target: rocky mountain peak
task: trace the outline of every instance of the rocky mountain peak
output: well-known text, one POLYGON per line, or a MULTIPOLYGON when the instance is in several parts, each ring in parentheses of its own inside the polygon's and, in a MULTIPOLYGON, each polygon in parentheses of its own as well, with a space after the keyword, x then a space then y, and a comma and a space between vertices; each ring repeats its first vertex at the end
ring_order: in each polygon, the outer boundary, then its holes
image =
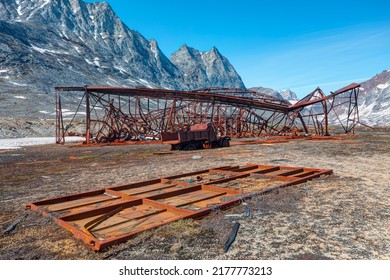
POLYGON ((385 70, 370 79, 362 83, 361 82, 360 93, 364 95, 371 91, 375 89, 380 89, 389 86, 390 78, 390 70, 385 70))
POLYGON ((358 103, 359 103, 359 110, 361 122, 365 124, 372 125, 383 125, 387 126, 390 122, 390 70, 385 70, 366 81, 361 84, 358 103))
POLYGON ((293 102, 297 102, 298 100, 298 98, 295 92, 294 92, 289 89, 285 89, 287 90, 281 90, 280 93, 283 98, 284 99, 290 102, 290 103, 293 102))
POLYGON ((171 60, 184 74, 184 80, 188 87, 194 89, 204 87, 220 87, 241 88, 245 88, 245 87, 240 77, 227 59, 221 55, 217 48, 213 47, 209 52, 201 52, 184 44, 180 49, 171 55, 171 60))
MULTIPOLYGON (((55 86, 99 85, 114 86, 147 87, 188 90, 189 89, 211 87, 244 87, 240 77, 226 58, 214 48, 207 52, 200 52, 184 44, 173 56, 173 62, 161 51, 156 40, 147 40, 139 32, 129 29, 115 13, 109 4, 103 2, 87 3, 81 0, 0 0, 0 83, 4 100, 10 100, 15 108, 20 108, 20 113, 23 117, 27 111, 43 119, 47 111, 48 104, 52 102, 52 97, 45 94, 53 93, 55 86), (26 107, 29 99, 33 100, 38 105, 26 107), (26 95, 25 99, 15 98, 21 94, 26 95)), ((0 115, 7 116, 7 110, 0 110, 0 115)))
POLYGON ((251 91, 253 91, 258 93, 272 96, 276 98, 283 99, 284 99, 282 95, 277 91, 270 88, 260 87, 253 87, 248 89, 251 91))

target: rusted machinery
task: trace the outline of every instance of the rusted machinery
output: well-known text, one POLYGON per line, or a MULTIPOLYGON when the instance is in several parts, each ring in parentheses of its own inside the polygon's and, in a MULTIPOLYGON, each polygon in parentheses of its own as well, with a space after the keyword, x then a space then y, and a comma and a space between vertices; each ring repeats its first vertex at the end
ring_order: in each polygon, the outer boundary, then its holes
POLYGON ((244 167, 236 166, 226 166, 208 169, 135 183, 118 186, 29 203, 26 208, 36 211, 55 220, 59 225, 72 232, 76 238, 83 240, 92 249, 97 251, 113 244, 124 242, 139 233, 180 219, 199 218, 206 216, 214 210, 227 208, 240 203, 246 199, 288 186, 300 184, 326 174, 331 174, 332 170, 309 168, 248 164, 244 167))
POLYGON ((189 131, 180 131, 175 133, 167 132, 161 132, 161 137, 162 143, 166 144, 170 144, 172 150, 188 150, 203 149, 201 148, 207 149, 221 147, 228 147, 230 144, 230 138, 226 136, 222 137, 213 128, 211 124, 197 124, 190 126, 189 131))
POLYGON ((352 84, 327 96, 318 88, 303 99, 293 105, 284 100, 246 90, 217 88, 189 91, 142 88, 98 87, 94 86, 76 87, 56 87, 57 96, 56 119, 56 143, 65 143, 65 137, 71 133, 72 128, 78 120, 84 127, 82 133, 86 138, 86 143, 98 143, 105 142, 160 138, 162 132, 178 133, 193 125, 210 123, 215 131, 222 137, 226 136, 231 138, 268 135, 306 134, 329 135, 329 122, 340 125, 346 133, 353 132, 355 127, 359 123, 358 102, 359 84, 352 84), (75 91, 83 94, 78 107, 70 121, 64 120, 63 115, 64 110, 61 97, 71 98, 75 91), (80 114, 85 117, 81 121, 80 114), (80 111, 85 106, 85 112, 80 111))

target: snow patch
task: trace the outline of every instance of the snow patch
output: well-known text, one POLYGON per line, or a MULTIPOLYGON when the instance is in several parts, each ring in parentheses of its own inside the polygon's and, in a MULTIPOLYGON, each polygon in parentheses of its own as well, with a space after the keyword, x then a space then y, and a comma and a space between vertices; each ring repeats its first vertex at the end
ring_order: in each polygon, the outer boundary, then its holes
POLYGON ((8 72, 8 69, 2 69, 1 71, 0 69, 0 73, 4 73, 8 72))
POLYGON ((88 64, 93 65, 94 65, 94 63, 88 59, 86 57, 85 60, 88 64))
POLYGON ((23 84, 11 81, 9 81, 10 83, 15 85, 18 86, 29 86, 27 84, 23 84))
POLYGON ((75 50, 79 53, 81 53, 80 48, 78 46, 74 45, 75 50))
POLYGON ((113 86, 117 86, 118 85, 118 81, 110 77, 108 77, 108 80, 110 80, 114 82, 114 84, 113 84, 108 81, 106 82, 110 85, 113 86))
POLYGON ((386 84, 378 84, 377 87, 379 89, 384 89, 388 87, 389 87, 389 83, 384 83, 386 84))
POLYGON ((49 4, 51 1, 52 0, 44 0, 43 4, 36 9, 30 14, 26 20, 29 20, 36 12, 37 11, 41 9, 45 6, 49 4))
MULTIPOLYGON (((76 112, 71 111, 68 109, 62 109, 61 112, 62 112, 62 116, 66 117, 67 116, 72 116, 76 114, 76 112)), ((77 112, 77 115, 86 115, 86 112, 77 112)), ((43 113, 44 112, 48 113, 45 111, 39 111, 43 113)), ((51 113, 51 115, 53 115, 56 113, 51 113)))
POLYGON ((18 5, 17 12, 19 16, 23 15, 22 10, 21 12, 22 8, 20 4, 20 0, 16 0, 16 4, 18 5))
POLYGON ((66 34, 65 31, 66 27, 64 23, 62 23, 63 32, 60 34, 63 36, 67 39, 69 40, 69 38, 66 34))
POLYGON ((113 67, 123 73, 129 74, 126 70, 120 67, 116 66, 113 67))
POLYGON ((94 61, 93 63, 97 66, 100 67, 99 59, 100 60, 97 56, 96 58, 95 56, 94 61))
MULTIPOLYGON (((26 138, 4 139, 0 139, 0 150, 16 149, 27 146, 42 145, 49 144, 53 144, 57 143, 55 137, 37 137, 35 138, 26 138)), ((66 141, 69 142, 80 142, 85 141, 84 137, 71 136, 73 137, 66 137, 66 141)))
POLYGON ((99 62, 99 58, 95 57, 93 62, 90 60, 86 58, 85 59, 85 60, 88 64, 96 66, 101 67, 100 63, 99 62))
POLYGON ((106 32, 101 32, 103 33, 99 33, 100 37, 104 40, 110 37, 108 33, 106 32))
POLYGON ((149 88, 153 88, 153 87, 150 82, 147 81, 143 79, 137 79, 140 81, 147 87, 149 88))
POLYGON ((61 62, 61 60, 57 58, 57 60, 62 66, 66 66, 61 62))
POLYGON ((26 97, 24 96, 14 96, 15 98, 20 99, 26 99, 26 97))
POLYGON ((44 3, 37 9, 40 9, 47 5, 52 1, 50 0, 44 0, 44 3))
MULTIPOLYGON (((74 116, 76 113, 76 112, 72 112, 70 111, 68 112, 63 113, 65 112, 62 113, 62 114, 64 117, 67 116, 74 116)), ((77 114, 78 115, 86 115, 86 112, 77 112, 77 114)))
POLYGON ((39 53, 45 54, 46 52, 56 54, 67 54, 67 55, 70 53, 62 51, 58 51, 46 49, 40 48, 33 45, 32 46, 31 48, 36 51, 41 52, 39 53))
POLYGON ((373 108, 375 105, 376 104, 372 103, 368 105, 364 104, 360 106, 359 107, 359 112, 361 116, 365 116, 370 115, 372 114, 373 108))
POLYGON ((151 47, 151 50, 156 60, 157 61, 158 61, 158 57, 157 48, 151 47))

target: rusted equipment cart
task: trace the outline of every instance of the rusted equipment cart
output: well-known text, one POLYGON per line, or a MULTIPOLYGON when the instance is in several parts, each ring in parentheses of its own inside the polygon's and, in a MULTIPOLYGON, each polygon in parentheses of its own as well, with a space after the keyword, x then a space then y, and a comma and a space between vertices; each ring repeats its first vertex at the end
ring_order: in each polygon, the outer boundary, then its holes
POLYGON ((164 144, 170 144, 172 150, 186 150, 207 149, 221 147, 230 147, 230 138, 225 136, 223 137, 219 136, 217 131, 215 131, 210 123, 208 124, 198 124, 192 125, 188 131, 181 131, 176 133, 164 132, 161 133, 161 139, 164 144))

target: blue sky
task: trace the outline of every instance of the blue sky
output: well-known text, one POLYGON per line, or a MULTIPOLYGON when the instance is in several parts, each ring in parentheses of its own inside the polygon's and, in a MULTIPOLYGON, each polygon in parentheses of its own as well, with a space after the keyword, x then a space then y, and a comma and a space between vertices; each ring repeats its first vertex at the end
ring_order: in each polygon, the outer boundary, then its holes
POLYGON ((156 39, 162 51, 168 57, 184 44, 204 52, 215 46, 233 65, 247 87, 262 86, 279 90, 290 88, 302 97, 319 86, 328 94, 350 83, 363 81, 383 71, 390 69, 390 0, 350 1, 337 0, 317 1, 242 0, 238 1, 227 0, 221 1, 206 0, 192 1, 164 1, 146 0, 142 1, 106 0, 126 25, 131 29, 139 31, 146 39, 156 39))

